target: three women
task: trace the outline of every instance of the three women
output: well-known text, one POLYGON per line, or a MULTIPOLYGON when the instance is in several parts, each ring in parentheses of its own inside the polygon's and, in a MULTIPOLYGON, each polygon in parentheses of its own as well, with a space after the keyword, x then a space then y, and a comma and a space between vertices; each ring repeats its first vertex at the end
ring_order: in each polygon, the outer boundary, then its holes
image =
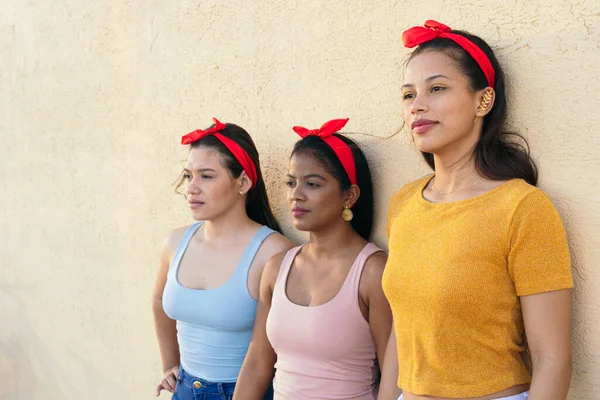
MULTIPOLYGON (((378 364, 384 367, 378 399, 477 399, 566 399, 571 374, 570 301, 572 283, 568 245, 561 220, 547 196, 537 188, 537 170, 528 153, 511 139, 504 126, 507 113, 504 74, 491 48, 480 38, 429 20, 424 27, 414 27, 402 35, 407 47, 417 47, 407 62, 402 90, 404 118, 416 146, 435 173, 405 186, 392 199, 388 221, 390 255, 382 281, 393 315, 392 330, 389 306, 381 291, 381 277, 386 256, 368 241, 372 224, 372 193, 370 175, 364 156, 352 141, 336 133, 346 122, 335 119, 318 130, 295 129, 303 138, 293 150, 287 183, 295 228, 310 232, 310 242, 287 252, 285 239, 278 238, 272 252, 262 275, 253 336, 240 376, 226 378, 237 382, 235 399, 259 399, 266 394, 275 373, 275 397, 282 399, 372 399, 377 396, 378 364)), ((175 353, 167 343, 166 359, 175 364, 175 353)), ((240 188, 245 184, 243 174, 231 175, 240 188)), ((181 258, 166 250, 165 260, 181 258)), ((170 381, 161 385, 173 389, 170 381)))

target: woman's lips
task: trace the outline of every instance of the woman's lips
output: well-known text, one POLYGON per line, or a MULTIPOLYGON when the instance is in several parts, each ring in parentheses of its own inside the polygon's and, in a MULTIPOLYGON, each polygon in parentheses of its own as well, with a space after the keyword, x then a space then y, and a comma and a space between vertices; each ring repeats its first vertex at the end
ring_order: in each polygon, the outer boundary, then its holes
POLYGON ((195 201, 189 201, 189 207, 193 209, 201 207, 201 206, 205 204, 203 202, 195 201))
POLYGON ((420 134, 425 132, 431 129, 438 122, 434 121, 425 119, 420 119, 411 123, 411 128, 415 133, 420 134))
POLYGON ((294 217, 300 217, 304 215, 310 211, 307 210, 299 207, 295 207, 292 209, 292 213, 294 217))

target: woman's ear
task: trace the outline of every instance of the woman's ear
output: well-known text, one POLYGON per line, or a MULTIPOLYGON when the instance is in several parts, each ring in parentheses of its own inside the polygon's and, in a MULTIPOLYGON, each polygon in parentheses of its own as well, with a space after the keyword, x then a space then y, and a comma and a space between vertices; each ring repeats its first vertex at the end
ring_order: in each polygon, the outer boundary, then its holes
POLYGON ((251 190, 253 183, 252 181, 246 173, 247 172, 243 171, 242 172, 239 178, 238 178, 240 186, 238 191, 240 195, 243 195, 247 193, 251 190))
POLYGON ((344 196, 344 206, 349 206, 347 207, 352 208, 359 198, 360 196, 360 189, 358 185, 354 184, 353 183, 349 189, 345 191, 344 196))
POLYGON ((489 113, 493 107, 495 100, 495 92, 493 88, 488 87, 478 92, 478 104, 476 108, 476 117, 481 118, 485 117, 489 113))

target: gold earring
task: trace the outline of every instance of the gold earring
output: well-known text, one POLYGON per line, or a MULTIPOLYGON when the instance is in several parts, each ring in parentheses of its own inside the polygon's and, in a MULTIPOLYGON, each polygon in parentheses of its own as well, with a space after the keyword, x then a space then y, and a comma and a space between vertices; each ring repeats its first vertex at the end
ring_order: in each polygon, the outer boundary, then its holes
POLYGON ((344 210, 342 212, 342 217, 346 222, 350 222, 353 218, 353 213, 347 205, 345 207, 344 205, 344 210))
MULTIPOLYGON (((490 105, 492 100, 493 94, 492 90, 487 90, 483 95, 480 105, 479 104, 478 109, 481 111, 486 111, 490 105)), ((476 116, 473 122, 474 123, 478 120, 479 116, 476 116)))
POLYGON ((479 109, 483 111, 487 110, 491 103, 492 98, 493 94, 492 90, 487 90, 483 95, 479 109))

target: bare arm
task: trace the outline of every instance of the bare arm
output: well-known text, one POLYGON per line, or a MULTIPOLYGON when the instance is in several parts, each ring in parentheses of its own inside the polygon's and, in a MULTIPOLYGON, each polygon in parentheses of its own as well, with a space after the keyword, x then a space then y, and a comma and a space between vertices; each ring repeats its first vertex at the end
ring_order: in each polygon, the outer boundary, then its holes
POLYGON ((529 396, 529 400, 565 400, 569 389, 572 371, 571 322, 571 289, 567 289, 520 297, 526 333, 533 364, 533 377, 529 396))
POLYGON ((249 348, 237 381, 233 399, 236 400, 262 400, 273 379, 274 373, 274 367, 276 360, 276 355, 267 337, 266 330, 266 323, 268 314, 270 310, 273 291, 276 280, 285 252, 283 252, 274 256, 266 263, 260 285, 260 292, 252 338, 249 348))
POLYGON ((176 383, 176 371, 179 367, 180 359, 179 349, 177 339, 176 322, 168 317, 163 310, 162 298, 170 262, 177 246, 177 241, 181 236, 176 229, 166 240, 160 252, 160 264, 155 283, 152 301, 152 307, 154 318, 155 329, 159 345, 162 363, 164 377, 161 383, 157 387, 157 396, 164 389, 173 393, 176 383))
POLYGON ((397 344, 394 324, 392 323, 382 368, 382 375, 379 389, 378 400, 396 400, 402 392, 397 385, 399 371, 398 364, 397 344))
POLYGON ((372 336, 375 344, 379 365, 383 367, 386 349, 392 323, 392 316, 389 304, 384 294, 382 286, 382 279, 383 273, 387 259, 387 255, 383 252, 378 252, 369 257, 364 268, 361 280, 361 284, 366 290, 366 297, 368 309, 368 319, 372 336))
MULTIPOLYGON (((376 349, 379 365, 382 372, 386 365, 389 357, 397 361, 395 347, 396 349, 395 336, 392 330, 393 321, 390 306, 384 294, 382 286, 382 277, 387 259, 387 255, 383 252, 379 252, 370 257, 366 264, 361 281, 361 288, 364 283, 368 291, 368 309, 369 323, 376 349), (391 333, 394 338, 393 348, 390 348, 390 343, 391 333)), ((380 383, 380 394, 382 389, 381 386, 385 383, 382 379, 380 383)), ((397 373, 393 380, 394 388, 397 378, 397 373)), ((396 400, 399 394, 392 399, 396 400)))

